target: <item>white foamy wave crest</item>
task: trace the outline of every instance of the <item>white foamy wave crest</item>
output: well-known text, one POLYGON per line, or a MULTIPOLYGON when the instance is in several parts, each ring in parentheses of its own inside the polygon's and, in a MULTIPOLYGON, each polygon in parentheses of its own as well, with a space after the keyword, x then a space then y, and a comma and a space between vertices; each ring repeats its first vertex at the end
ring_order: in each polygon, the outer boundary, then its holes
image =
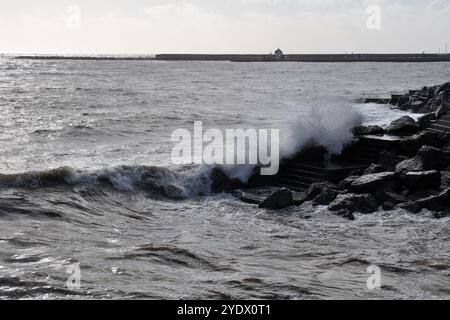
POLYGON ((340 154, 346 144, 348 144, 353 139, 352 129, 356 126, 363 124, 363 115, 353 107, 351 102, 345 99, 337 98, 321 98, 323 99, 313 101, 302 108, 298 108, 297 115, 291 115, 293 120, 286 120, 288 124, 284 124, 285 130, 281 130, 280 145, 280 154, 282 158, 292 156, 306 146, 311 144, 325 147, 331 154, 340 154))

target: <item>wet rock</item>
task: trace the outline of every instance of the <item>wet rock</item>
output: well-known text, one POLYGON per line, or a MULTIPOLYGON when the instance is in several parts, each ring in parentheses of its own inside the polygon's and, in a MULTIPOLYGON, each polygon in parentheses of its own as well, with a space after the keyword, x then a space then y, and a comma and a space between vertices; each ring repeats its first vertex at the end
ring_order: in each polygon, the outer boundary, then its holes
POLYGON ((391 123, 386 130, 389 134, 402 136, 403 135, 407 135, 416 133, 420 130, 419 125, 415 120, 408 116, 404 116, 399 119, 396 120, 391 123))
POLYGON ((407 198, 404 196, 396 193, 392 191, 385 190, 383 191, 379 191, 375 193, 375 196, 377 200, 381 203, 383 203, 388 202, 393 204, 394 206, 400 203, 406 202, 407 198))
POLYGON ((425 145, 436 147, 439 147, 442 143, 438 137, 437 133, 433 132, 425 131, 404 139, 400 143, 400 150, 402 153, 411 157, 416 155, 420 148, 425 145))
POLYGON ((409 201, 404 203, 399 204, 394 208, 397 209, 402 209, 415 214, 420 213, 422 210, 422 208, 417 204, 413 202, 409 201))
POLYGON ((384 151, 380 153, 379 160, 379 165, 383 167, 385 172, 386 171, 395 171, 395 167, 399 162, 403 161, 402 158, 392 153, 387 151, 384 151))
POLYGON ((337 196, 339 193, 335 190, 328 188, 326 188, 321 191, 321 192, 315 199, 314 197, 313 203, 317 205, 328 205, 335 200, 337 196))
POLYGON ((271 210, 282 209, 290 206, 294 204, 293 194, 291 190, 284 188, 281 189, 276 191, 266 198, 259 206, 260 208, 271 209, 271 210))
POLYGON ((355 180, 359 178, 359 175, 352 175, 343 180, 338 184, 338 189, 341 190, 348 190, 353 182, 355 180))
POLYGON ((415 201, 415 204, 422 208, 434 211, 440 211, 444 210, 444 208, 448 207, 450 203, 450 189, 446 189, 438 195, 435 195, 431 196, 415 201))
POLYGON ((409 172, 418 171, 423 171, 424 169, 424 165, 420 156, 417 156, 403 161, 398 164, 397 164, 395 172, 400 173, 405 171, 409 172))
POLYGON ((450 171, 441 171, 441 188, 444 189, 450 188, 450 171))
POLYGON ((419 117, 417 121, 421 130, 423 130, 429 127, 432 121, 436 119, 436 114, 434 113, 428 113, 424 115, 420 117, 419 117))
POLYGON ((380 135, 384 134, 385 130, 382 128, 378 126, 356 126, 352 131, 355 136, 370 135, 380 135))
POLYGON ((305 191, 307 201, 308 200, 312 200, 322 193, 323 190, 327 189, 336 190, 338 189, 336 185, 332 183, 327 181, 326 181, 314 183, 305 191))
POLYGON ((415 113, 419 113, 420 110, 424 107, 425 107, 425 103, 419 100, 411 103, 409 107, 410 110, 415 113))
POLYGON ((445 160, 443 151, 444 150, 429 146, 423 146, 419 149, 418 154, 422 160, 423 164, 424 164, 424 168, 431 169, 440 168, 445 164, 445 160))
POLYGON ((354 180, 350 186, 350 191, 357 193, 369 193, 378 190, 386 188, 393 188, 394 176, 395 174, 392 172, 384 172, 381 173, 366 175, 360 177, 354 180))
POLYGON ((237 179, 231 179, 219 168, 214 168, 211 173, 211 181, 212 179, 211 189, 214 193, 229 192, 235 190, 239 188, 243 185, 241 181, 237 179))
POLYGON ((375 212, 378 208, 378 203, 375 197, 370 194, 341 194, 329 205, 328 210, 335 212, 343 210, 347 210, 350 212, 371 213, 375 212))
POLYGON ((355 219, 355 217, 351 211, 347 209, 343 209, 332 213, 343 218, 347 219, 351 221, 354 221, 355 219))
POLYGON ((443 116, 448 114, 448 107, 447 103, 444 102, 437 108, 436 113, 436 118, 439 119, 443 116))
POLYGON ((387 201, 382 204, 382 206, 383 210, 387 211, 391 211, 394 210, 395 206, 395 204, 391 202, 387 201))
POLYGON ((370 167, 365 170, 363 174, 366 175, 378 173, 384 172, 385 170, 385 168, 383 166, 375 164, 372 164, 370 167))
POLYGON ((411 190, 428 189, 438 189, 440 185, 441 181, 441 176, 440 172, 433 170, 429 171, 415 172, 403 172, 400 176, 403 184, 411 190))

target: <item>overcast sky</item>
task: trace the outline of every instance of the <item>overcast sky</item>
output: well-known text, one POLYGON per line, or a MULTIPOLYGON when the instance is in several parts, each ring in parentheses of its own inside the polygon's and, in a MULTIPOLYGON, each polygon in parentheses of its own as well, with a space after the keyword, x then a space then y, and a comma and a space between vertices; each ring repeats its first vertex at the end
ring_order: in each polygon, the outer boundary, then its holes
POLYGON ((166 0, 20 0, 8 1, 0 2, 0 52, 13 53, 136 54, 169 53, 266 53, 280 47, 287 53, 402 52, 444 52, 446 42, 450 43, 450 0, 166 0), (366 26, 369 15, 366 11, 369 6, 376 4, 381 8, 381 30, 371 30, 366 26))

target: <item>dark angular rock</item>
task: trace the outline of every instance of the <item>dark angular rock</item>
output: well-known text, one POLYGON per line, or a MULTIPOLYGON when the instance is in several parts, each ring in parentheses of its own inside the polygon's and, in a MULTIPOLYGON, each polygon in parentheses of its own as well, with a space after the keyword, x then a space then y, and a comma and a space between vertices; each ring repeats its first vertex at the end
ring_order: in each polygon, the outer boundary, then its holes
POLYGON ((243 186, 243 184, 240 180, 236 179, 231 179, 219 168, 214 168, 211 173, 211 181, 212 179, 211 189, 214 193, 229 192, 237 189, 243 186))
POLYGON ((395 171, 395 167, 399 162, 403 161, 402 158, 392 153, 387 151, 384 151, 380 153, 379 158, 379 165, 383 167, 385 171, 395 171))
POLYGON ((402 136, 403 135, 408 135, 416 133, 420 130, 419 125, 415 120, 408 116, 404 116, 399 119, 396 120, 391 123, 386 130, 389 134, 398 135, 402 136))
POLYGON ((391 211, 395 208, 395 204, 391 202, 387 201, 382 204, 382 206, 383 210, 387 211, 391 211))
POLYGON ((370 213, 375 212, 378 208, 378 203, 375 197, 370 194, 340 194, 330 205, 328 208, 331 212, 338 211, 345 209, 351 212, 370 213))
POLYGON ((381 173, 373 174, 362 176, 352 182, 350 189, 352 192, 359 193, 369 193, 378 190, 386 188, 392 188, 394 180, 395 173, 391 172, 385 172, 381 173))
POLYGON ((356 220, 355 219, 355 217, 351 211, 347 209, 343 209, 335 212, 332 212, 336 215, 349 220, 352 221, 356 220))
POLYGON ((396 165, 396 173, 400 173, 404 171, 410 172, 417 171, 423 171, 424 169, 424 165, 420 156, 417 156, 403 161, 396 165))
POLYGON ((418 113, 418 111, 422 109, 425 105, 425 103, 419 100, 417 101, 413 101, 415 102, 410 103, 410 105, 409 107, 412 112, 418 113))
POLYGON ((328 188, 326 188, 321 191, 321 192, 313 201, 314 204, 319 205, 328 205, 335 200, 337 196, 339 193, 335 190, 328 188))
POLYGON ((272 209, 270 210, 282 209, 290 206, 294 204, 293 194, 291 190, 284 188, 277 191, 276 191, 264 200, 259 206, 261 208, 272 209))
POLYGON ((402 209, 415 214, 420 213, 422 209, 419 205, 413 202, 409 201, 409 202, 402 203, 397 205, 395 208, 396 209, 402 209))
POLYGON ((385 170, 385 168, 383 166, 375 164, 372 164, 370 167, 365 170, 363 174, 366 175, 378 173, 384 172, 385 170))
POLYGON ((401 179, 405 186, 411 190, 428 189, 437 189, 440 187, 441 179, 441 175, 439 171, 431 170, 432 171, 412 172, 404 172, 400 175, 401 179))
POLYGON ((323 181, 323 182, 314 183, 310 186, 308 190, 305 191, 306 196, 307 200, 312 200, 322 193, 322 191, 326 189, 337 190, 337 186, 332 183, 327 181, 323 181))
POLYGON ((426 132, 421 132, 415 135, 408 137, 404 139, 400 142, 400 150, 402 153, 411 157, 417 154, 417 153, 422 146, 426 145, 435 147, 439 147, 442 143, 438 137, 437 133, 428 131, 424 131, 426 132))
POLYGON ((450 205, 450 188, 443 191, 438 195, 435 195, 431 196, 415 201, 415 204, 423 208, 434 211, 441 211, 443 210, 450 205))
POLYGON ((419 117, 417 121, 421 130, 428 128, 432 121, 436 119, 436 114, 434 113, 428 113, 424 115, 420 117, 419 117))
POLYGON ((375 196, 377 200, 381 203, 390 202, 388 203, 393 203, 394 207, 397 204, 402 203, 407 201, 407 198, 404 196, 391 191, 385 190, 383 191, 379 191, 375 193, 375 196))
POLYGON ((434 148, 436 147, 427 146, 423 146, 418 150, 418 155, 422 160, 425 169, 432 169, 441 168, 445 163, 445 159, 444 154, 442 149, 434 148))
POLYGON ((439 119, 443 116, 448 114, 448 107, 447 103, 443 102, 438 108, 437 106, 436 114, 436 118, 439 119))
POLYGON ((359 178, 359 175, 352 175, 343 180, 338 184, 338 189, 341 190, 348 190, 353 182, 355 180, 359 178))
POLYGON ((380 135, 384 134, 385 130, 382 128, 378 126, 356 126, 352 131, 355 136, 370 135, 380 135))

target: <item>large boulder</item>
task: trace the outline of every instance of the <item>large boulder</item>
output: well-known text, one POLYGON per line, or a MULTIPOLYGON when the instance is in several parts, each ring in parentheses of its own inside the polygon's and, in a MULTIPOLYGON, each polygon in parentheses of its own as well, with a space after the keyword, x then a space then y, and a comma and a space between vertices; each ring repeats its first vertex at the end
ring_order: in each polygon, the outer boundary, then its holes
POLYGON ((271 209, 271 210, 282 209, 290 206, 294 204, 293 194, 291 190, 284 188, 281 189, 276 191, 266 198, 259 206, 260 208, 271 209))
POLYGON ((411 172, 403 172, 400 176, 403 183, 407 188, 411 190, 428 189, 439 189, 441 182, 441 175, 439 171, 431 170, 433 171, 411 172))
POLYGON ((400 135, 400 136, 413 134, 418 132, 420 130, 419 125, 415 120, 408 116, 404 116, 394 121, 388 126, 386 130, 389 134, 396 135, 400 135))
POLYGON ((400 149, 401 153, 411 157, 417 154, 417 153, 422 146, 426 145, 436 147, 438 147, 442 144, 436 132, 424 131, 412 136, 408 137, 404 139, 400 142, 400 149))
POLYGON ((445 163, 445 159, 444 154, 442 149, 434 148, 436 147, 427 146, 423 146, 419 149, 418 153, 418 157, 419 155, 424 165, 424 168, 431 169, 441 168, 445 163))
POLYGON ((355 136, 370 135, 381 135, 385 133, 385 130, 382 128, 378 126, 356 126, 352 131, 355 136))
POLYGON ((424 169, 424 165, 420 156, 415 156, 415 157, 405 160, 397 164, 395 172, 400 173, 405 171, 409 172, 416 171, 423 171, 424 169))
POLYGON ((379 206, 377 201, 375 197, 370 194, 340 194, 330 205, 327 209, 333 212, 343 212, 340 210, 347 210, 349 212, 372 213, 376 211, 379 206))
POLYGON ((385 172, 381 173, 366 175, 360 177, 354 180, 350 186, 350 191, 357 193, 369 193, 381 189, 392 188, 394 184, 394 179, 395 173, 391 172, 385 172))

